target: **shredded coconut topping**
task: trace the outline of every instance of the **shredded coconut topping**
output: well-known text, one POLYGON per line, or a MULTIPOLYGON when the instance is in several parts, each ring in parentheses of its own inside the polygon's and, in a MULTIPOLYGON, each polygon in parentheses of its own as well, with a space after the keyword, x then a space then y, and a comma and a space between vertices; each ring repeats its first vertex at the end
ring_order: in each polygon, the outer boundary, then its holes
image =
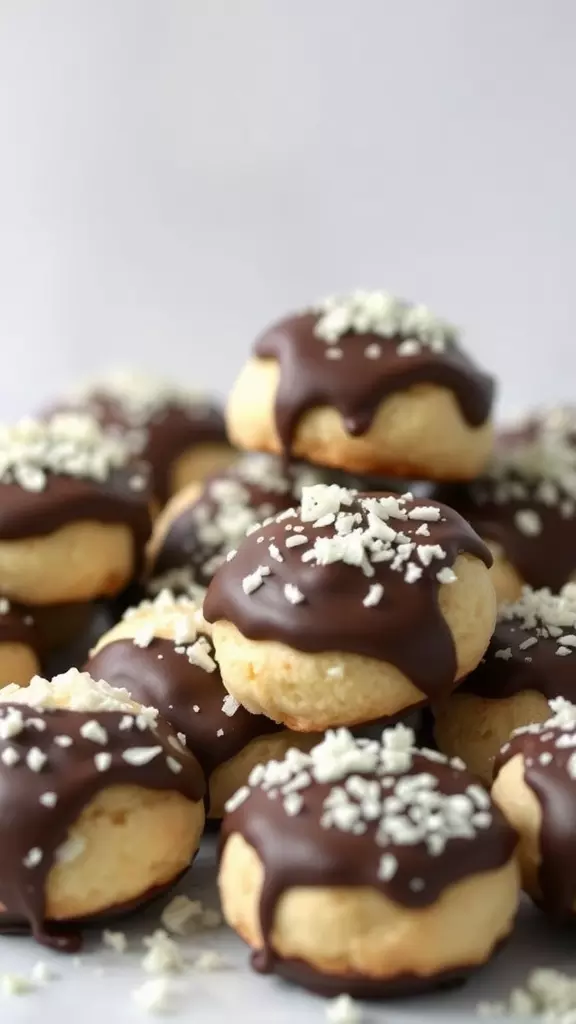
MULTIPOLYGON (((525 585, 518 601, 501 604, 498 613, 498 620, 503 623, 512 622, 518 631, 513 640, 520 653, 536 647, 543 640, 551 640, 557 642, 556 654, 565 657, 572 655, 576 648, 576 583, 567 583, 558 594, 553 594, 549 588, 535 590, 525 585)), ((514 656, 512 646, 495 651, 495 657, 508 660, 514 656)))
POLYGON ((208 401, 205 395, 154 375, 119 368, 101 379, 95 379, 76 389, 72 396, 74 400, 89 404, 95 395, 103 395, 120 405, 124 415, 130 424, 135 427, 145 427, 157 414, 165 412, 168 407, 175 407, 192 412, 197 416, 207 408, 208 401))
MULTIPOLYGON (((461 793, 448 795, 441 792, 438 779, 431 769, 412 774, 415 754, 433 762, 448 763, 442 755, 414 748, 415 737, 412 729, 400 724, 383 732, 380 741, 354 737, 347 729, 329 730, 322 741, 308 753, 291 748, 282 761, 273 760, 253 768, 247 783, 227 802, 226 811, 231 812, 248 800, 253 789, 262 789, 272 798, 281 795, 287 817, 298 815, 305 803, 305 790, 315 782, 332 786, 323 803, 320 825, 324 828, 360 835, 364 834, 369 824, 375 824, 375 841, 378 846, 424 844, 430 857, 440 856, 451 839, 474 839, 478 833, 490 827, 492 820, 490 795, 478 784, 463 780, 461 793)), ((384 849, 378 873, 381 880, 388 881, 394 877, 397 867, 396 858, 384 849)), ((462 767, 449 762, 456 772, 462 767)), ((417 878, 415 885, 425 884, 417 878)))
MULTIPOLYGON (((56 676, 50 681, 35 675, 27 687, 21 687, 16 684, 10 684, 0 690, 0 703, 15 703, 28 705, 37 709, 45 709, 66 708, 73 711, 85 712, 112 711, 137 711, 142 710, 125 689, 113 687, 103 680, 96 681, 87 673, 73 668, 64 673, 56 676)), ((16 709, 9 709, 0 726, 0 737, 6 738, 17 733, 6 731, 16 726, 10 726, 10 722, 16 723, 21 713, 16 709)), ((158 713, 153 709, 146 710, 153 720, 158 713)))
POLYGON ((505 1002, 486 1002, 478 1004, 477 1011, 481 1017, 537 1017, 545 1024, 573 1024, 576 1019, 576 979, 551 968, 538 968, 529 975, 525 987, 513 989, 505 1002))
MULTIPOLYGON (((399 354, 404 356, 417 355, 425 347, 437 353, 441 353, 458 339, 456 328, 433 314, 425 305, 407 303, 385 291, 377 290, 371 291, 357 290, 348 295, 329 297, 318 303, 313 310, 319 315, 314 330, 316 336, 330 346, 334 346, 344 336, 350 334, 362 335, 373 334, 383 338, 396 339, 399 354)), ((374 343, 364 349, 365 358, 376 359, 380 354, 380 347, 374 343)))
POLYGON ((22 420, 13 426, 0 426, 0 482, 17 484, 27 491, 43 491, 50 474, 61 475, 93 480, 97 482, 105 481, 113 471, 126 465, 131 457, 130 447, 120 437, 113 437, 106 433, 93 418, 85 414, 63 413, 56 415, 47 422, 41 422, 31 419, 22 420))

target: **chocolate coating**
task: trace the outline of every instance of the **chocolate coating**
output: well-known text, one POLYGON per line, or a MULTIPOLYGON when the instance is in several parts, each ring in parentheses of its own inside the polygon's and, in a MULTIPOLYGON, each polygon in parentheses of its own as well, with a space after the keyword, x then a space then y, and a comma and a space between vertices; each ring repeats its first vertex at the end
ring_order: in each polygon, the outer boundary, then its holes
POLYGON ((210 401, 204 400, 186 405, 169 402, 145 418, 134 415, 128 406, 104 389, 95 388, 84 403, 64 403, 51 412, 72 408, 91 413, 104 428, 113 428, 121 435, 128 435, 132 440, 135 451, 152 467, 153 491, 162 504, 170 498, 171 490, 170 475, 174 461, 187 450, 201 444, 214 442, 227 444, 223 412, 210 401))
POLYGON ((542 823, 540 839, 541 861, 538 874, 541 897, 540 905, 551 916, 560 922, 575 917, 576 893, 576 781, 566 768, 576 749, 576 734, 563 732, 547 723, 538 732, 518 734, 503 748, 495 763, 495 778, 506 763, 520 753, 524 759, 524 781, 536 796, 542 812, 542 823), (575 741, 572 746, 558 747, 557 743, 562 734, 575 741), (543 763, 540 759, 543 754, 545 762, 550 758, 549 763, 543 763))
POLYGON ((131 531, 134 541, 134 556, 137 569, 141 566, 144 548, 151 529, 150 515, 145 490, 133 488, 130 482, 144 474, 143 466, 136 463, 128 467, 112 471, 105 481, 50 474, 42 491, 30 491, 14 483, 0 483, 0 540, 17 540, 47 535, 75 521, 92 520, 100 523, 125 525, 131 531))
POLYGON ((204 484, 200 492, 173 520, 150 567, 150 576, 160 576, 175 569, 189 569, 190 581, 206 588, 229 551, 237 547, 248 529, 268 517, 291 507, 300 500, 301 488, 305 484, 341 482, 352 487, 350 479, 342 474, 330 474, 300 462, 284 466, 281 459, 271 455, 250 454, 240 458, 233 465, 210 477, 204 484))
POLYGON ((59 922, 54 935, 45 917, 45 891, 48 875, 55 862, 56 852, 84 808, 101 791, 114 785, 134 785, 156 790, 177 791, 192 801, 202 800, 205 782, 193 756, 177 744, 172 730, 160 719, 153 728, 120 728, 125 715, 111 711, 83 713, 61 709, 39 711, 35 708, 13 703, 0 705, 0 722, 12 708, 21 711, 27 723, 19 734, 0 740, 0 900, 6 911, 0 915, 0 931, 27 922, 36 941, 66 951, 77 949, 79 942, 73 923, 69 926, 59 922), (123 760, 122 754, 130 748, 149 748, 159 746, 162 750, 146 764, 134 765, 123 760), (108 741, 104 746, 81 736, 82 726, 94 720, 107 731, 108 741), (35 746, 48 758, 39 771, 28 768, 26 757, 35 746), (112 754, 111 766, 105 771, 97 771, 93 757, 102 750, 112 754), (24 863, 29 851, 38 848, 43 856, 37 865, 28 866, 24 863), (20 761, 13 765, 6 765, 1 756, 9 748, 17 752, 20 761), (40 797, 47 792, 56 793, 57 801, 53 808, 40 804, 40 797), (73 743, 66 747, 58 746, 55 736, 69 736, 73 743), (170 769, 167 756, 182 765, 178 774, 170 769), (43 730, 34 725, 39 719, 46 724, 43 730))
POLYGON ((105 679, 110 685, 127 689, 134 699, 143 704, 155 707, 175 730, 185 735, 187 744, 208 778, 217 767, 237 755, 255 738, 272 734, 283 728, 264 716, 251 714, 240 705, 233 716, 228 716, 221 710, 226 693, 218 669, 210 673, 191 663, 185 653, 176 653, 174 641, 155 637, 146 648, 139 647, 128 639, 114 641, 101 648, 87 663, 86 668, 93 678, 105 679))
POLYGON ((38 651, 41 646, 37 628, 34 621, 34 617, 30 610, 17 604, 10 603, 7 611, 0 611, 0 644, 22 644, 38 651))
POLYGON ((470 485, 445 485, 435 489, 434 496, 457 510, 483 539, 500 545, 506 558, 518 572, 523 581, 534 588, 549 587, 556 592, 571 578, 576 568, 576 503, 566 494, 559 493, 558 501, 548 505, 537 495, 541 482, 531 484, 517 475, 508 477, 507 486, 515 484, 522 488, 523 497, 502 499, 500 482, 491 478, 482 478, 470 485), (527 510, 536 514, 540 523, 539 532, 532 534, 519 528, 517 517, 527 510))
POLYGON ((551 637, 538 636, 536 643, 524 649, 520 649, 520 644, 532 638, 536 639, 536 629, 524 629, 520 619, 516 618, 509 621, 499 621, 482 662, 463 682, 459 690, 487 698, 498 699, 509 698, 526 691, 534 691, 541 694, 548 700, 560 696, 572 702, 576 699, 576 651, 564 657, 557 656, 558 640, 551 637), (510 652, 509 656, 502 658, 502 651, 510 652))
POLYGON ((454 341, 438 354, 426 346, 418 355, 406 356, 398 355, 398 344, 403 340, 401 335, 387 338, 372 333, 360 334, 349 332, 338 343, 344 355, 339 361, 326 358, 326 346, 313 332, 319 316, 312 312, 285 318, 267 329, 256 341, 253 351, 258 358, 274 358, 280 363, 280 378, 276 400, 276 426, 285 451, 290 451, 295 431, 302 414, 314 407, 328 406, 336 408, 342 416, 346 430, 353 436, 361 436, 368 431, 380 403, 391 395, 419 384, 432 384, 447 388, 453 392, 463 416, 472 427, 485 423, 490 414, 494 391, 494 379, 481 372, 454 341), (378 358, 372 360, 364 355, 364 348, 376 343, 382 351, 378 358))
MULTIPOLYGON (((262 788, 251 789, 250 796, 223 820, 222 849, 230 836, 237 833, 256 851, 265 871, 259 909, 260 925, 264 943, 263 948, 253 954, 252 962, 255 969, 262 972, 272 971, 319 991, 334 994, 331 977, 293 960, 284 961, 272 948, 271 939, 277 906, 283 895, 293 888, 312 887, 327 889, 339 887, 373 888, 395 903, 410 909, 420 909, 432 906, 445 890, 465 878, 502 867, 511 859, 518 838, 497 808, 491 808, 491 824, 473 838, 450 838, 441 853, 431 856, 424 842, 401 844, 391 841, 384 847, 377 843, 378 821, 367 821, 364 833, 322 827, 323 804, 333 789, 333 783, 314 783, 299 790, 303 803, 300 813, 287 818, 281 797, 272 798, 262 788), (379 868, 383 852, 397 859, 397 871, 391 879, 383 880, 379 868)), ((444 795, 463 794, 474 779, 468 773, 415 752, 410 770, 403 772, 403 777, 430 774, 438 781, 438 791, 444 795)), ((335 979, 337 990, 374 997, 408 989, 415 984, 412 977, 378 981, 360 976, 338 975, 335 979)), ((359 771, 366 779, 377 780, 376 774, 359 771)), ((430 977, 427 988, 436 981, 430 977)), ((390 794, 395 786, 392 778, 390 794)))
MULTIPOLYGON (((367 577, 358 566, 336 561, 323 566, 301 560, 309 545, 285 548, 286 528, 300 524, 298 517, 272 522, 246 537, 234 558, 220 568, 209 587, 204 606, 204 617, 210 622, 227 619, 245 636, 253 640, 276 640, 302 652, 317 653, 336 650, 392 663, 432 700, 453 690, 456 673, 456 655, 452 634, 440 610, 438 570, 453 566, 459 554, 468 553, 490 567, 492 560, 489 551, 463 519, 445 506, 424 502, 440 509, 441 519, 427 523, 429 534, 425 537, 415 536, 422 523, 417 520, 390 520, 413 541, 442 546, 444 557, 419 566, 423 573, 415 583, 407 582, 403 571, 394 571, 387 561, 374 564, 374 576, 367 577), (242 581, 263 563, 271 568, 258 590, 246 595, 242 581), (382 584, 384 594, 377 605, 367 608, 363 603, 371 584, 382 584), (296 585, 306 598, 301 603, 289 604, 283 591, 286 584, 296 585), (278 562, 267 555, 270 543, 280 546, 283 562, 278 562)), ((335 535, 334 526, 317 526, 306 522, 302 535, 314 540, 335 535)), ((360 512, 365 526, 366 514, 357 499, 345 512, 360 512)), ((412 510, 424 503, 408 499, 405 509, 412 510)))

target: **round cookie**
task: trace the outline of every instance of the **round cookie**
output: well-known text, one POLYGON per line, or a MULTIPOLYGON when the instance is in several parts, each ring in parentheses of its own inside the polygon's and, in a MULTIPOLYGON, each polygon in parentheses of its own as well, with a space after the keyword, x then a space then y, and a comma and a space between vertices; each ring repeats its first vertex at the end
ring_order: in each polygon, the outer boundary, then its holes
POLYGON ((290 316, 272 325, 257 339, 253 351, 230 396, 226 417, 230 439, 241 448, 275 452, 356 473, 401 476, 435 480, 470 480, 483 470, 492 449, 493 431, 490 417, 495 381, 479 370, 460 346, 457 330, 420 305, 411 305, 381 291, 355 292, 348 296, 327 299, 306 312, 290 316))
POLYGON ((261 715, 251 714, 225 691, 198 606, 188 598, 175 596, 164 590, 154 601, 145 601, 139 606, 128 611, 121 622, 102 637, 92 652, 85 669, 93 676, 105 678, 111 685, 124 688, 139 702, 153 705, 176 731, 181 741, 192 751, 202 768, 208 786, 207 811, 209 818, 221 819, 225 802, 246 780, 255 764, 273 757, 282 757, 289 747, 299 745, 307 749, 317 738, 297 735, 261 715))
POLYGON ((494 758, 514 730, 532 723, 545 721, 549 716, 549 700, 558 697, 576 701, 576 584, 568 584, 555 596, 546 588, 537 592, 526 586, 519 601, 500 606, 495 631, 482 662, 464 681, 459 689, 434 708, 436 742, 444 753, 462 758, 470 769, 487 781, 492 778, 494 758))
POLYGON ((144 549, 151 527, 147 496, 147 474, 142 464, 134 461, 127 446, 121 440, 108 437, 92 418, 73 414, 60 414, 47 423, 25 420, 12 427, 0 427, 0 594, 29 606, 80 603, 119 592, 141 569, 144 549))
POLYGON ((200 481, 235 459, 235 453, 227 441, 223 415, 219 407, 209 397, 158 377, 130 371, 116 371, 79 389, 65 402, 65 406, 86 410, 95 417, 102 426, 127 438, 135 451, 151 465, 153 490, 159 504, 164 504, 171 495, 193 481, 200 481))
POLYGON ((567 414, 555 413, 542 414, 511 431, 500 444, 485 475, 468 485, 439 487, 434 494, 437 499, 447 503, 463 515, 492 550, 494 557, 492 573, 499 601, 515 601, 525 584, 535 588, 549 587, 556 592, 576 574, 576 463, 575 424, 567 414))
POLYGON ((503 747, 495 765, 495 779, 492 790, 493 799, 519 834, 518 856, 524 889, 547 914, 559 921, 575 919, 576 909, 576 707, 560 698, 551 701, 553 716, 544 722, 519 729, 503 747))
POLYGON ((258 453, 250 453, 239 458, 233 465, 210 478, 203 485, 193 484, 173 497, 156 520, 148 549, 148 563, 149 589, 154 593, 166 587, 191 592, 197 596, 209 583, 217 569, 225 560, 228 553, 239 545, 248 530, 254 528, 262 520, 289 508, 300 500, 303 486, 323 482, 331 482, 326 471, 300 463, 294 463, 284 467, 279 457, 258 453))
POLYGON ((384 731, 380 741, 356 739, 344 728, 330 733, 308 754, 290 750, 283 761, 255 767, 247 784, 229 801, 223 825, 219 886, 225 920, 252 947, 254 969, 278 974, 324 995, 345 992, 361 998, 408 993, 463 976, 486 961, 511 930, 519 898, 519 873, 514 854, 517 838, 487 793, 459 763, 450 763, 435 752, 415 749, 413 731, 401 726, 384 731))
POLYGON ((28 609, 13 605, 5 598, 0 598, 0 688, 13 682, 24 686, 39 671, 40 665, 38 651, 41 644, 34 618, 28 609))
POLYGON ((190 864, 199 844, 204 824, 204 779, 195 758, 180 744, 171 728, 158 717, 156 711, 134 703, 126 692, 73 670, 50 681, 35 677, 28 687, 6 686, 0 695, 0 931, 29 926, 36 940, 66 951, 79 947, 78 922, 139 905, 176 880, 190 864))
POLYGON ((409 495, 363 496, 335 485, 319 485, 303 489, 302 505, 270 519, 244 539, 237 552, 218 570, 208 590, 203 613, 211 624, 216 654, 226 689, 251 712, 264 714, 299 731, 318 731, 337 725, 352 725, 397 715, 408 709, 451 692, 457 680, 475 667, 487 646, 495 623, 495 596, 487 567, 491 560, 487 549, 457 513, 437 504, 421 504, 409 495))

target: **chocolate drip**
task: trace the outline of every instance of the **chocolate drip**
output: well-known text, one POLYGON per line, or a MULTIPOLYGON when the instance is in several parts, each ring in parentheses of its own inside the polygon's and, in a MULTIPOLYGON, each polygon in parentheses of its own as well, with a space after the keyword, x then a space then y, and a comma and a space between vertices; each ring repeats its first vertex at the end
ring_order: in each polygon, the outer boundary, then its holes
MULTIPOLYGON (((307 964, 301 972, 297 961, 284 961, 272 948, 272 935, 277 907, 283 895, 293 888, 308 887, 331 888, 344 887, 373 888, 394 902, 411 909, 421 909, 433 905, 445 890, 465 878, 502 867, 512 858, 517 838, 498 808, 491 808, 492 824, 473 838, 451 838, 439 855, 430 855, 424 842, 402 845, 390 841, 384 848, 375 841, 379 822, 367 822, 365 831, 360 834, 322 827, 323 805, 334 786, 330 783, 315 782, 299 791, 304 803, 300 812, 288 819, 281 796, 272 797, 261 789, 252 789, 248 798, 224 819, 222 831, 222 849, 229 838, 238 832, 255 850, 264 868, 264 880, 260 899, 259 916, 264 947, 253 955, 253 968, 264 973, 274 971, 318 990, 320 979, 325 992, 331 984, 329 975, 322 980, 307 964), (382 879, 379 867, 383 852, 397 859, 397 872, 388 880, 382 879)), ((403 775, 432 774, 438 781, 438 790, 445 795, 462 794, 473 780, 471 776, 446 764, 431 760, 422 754, 414 753, 411 769, 403 775)), ((346 984, 339 989, 360 995, 371 988, 370 979, 358 978, 358 989, 351 987, 353 976, 345 976, 346 984)), ((377 989, 373 994, 386 994, 388 982, 373 982, 377 989)), ((365 778, 377 778, 370 772, 365 778)))
POLYGON ((478 427, 488 420, 493 400, 494 379, 477 369, 467 355, 452 341, 442 353, 436 353, 424 345, 419 355, 403 356, 397 352, 402 337, 385 338, 372 333, 361 334, 348 333, 337 343, 343 352, 342 358, 335 360, 326 358, 326 344, 313 333, 318 317, 313 312, 289 317, 271 326, 255 343, 254 352, 258 358, 274 358, 280 363, 280 378, 276 400, 276 424, 285 452, 290 451, 295 431, 302 414, 314 407, 328 406, 336 408, 342 416, 346 430, 353 436, 361 436, 368 431, 380 403, 391 395, 419 384, 431 384, 447 388, 453 392, 463 416, 472 427, 478 427), (382 352, 376 359, 366 358, 363 350, 376 343, 382 352))
POLYGON ((487 698, 505 699, 525 691, 534 691, 541 694, 548 700, 560 696, 572 702, 576 700, 576 651, 563 658, 557 655, 559 640, 551 637, 538 637, 538 642, 522 650, 519 644, 536 635, 536 630, 523 630, 519 618, 504 622, 499 622, 484 658, 478 666, 464 681, 459 690, 487 698), (509 652, 509 656, 502 658, 502 652, 509 652))
POLYGON ((576 509, 573 501, 566 496, 560 497, 557 504, 548 505, 536 497, 537 484, 530 484, 518 477, 515 481, 526 489, 525 498, 498 500, 498 482, 489 478, 479 480, 470 486, 458 485, 446 485, 434 490, 435 498, 455 508, 484 540, 500 545, 506 558, 518 572, 523 581, 536 589, 547 586, 557 592, 572 576, 576 568, 576 509), (537 514, 541 527, 535 535, 524 532, 517 525, 517 516, 528 510, 537 514))
MULTIPOLYGON (((452 692, 456 674, 456 656, 452 635, 439 607, 438 570, 453 566, 459 554, 469 553, 490 567, 492 560, 489 551, 467 524, 451 510, 441 505, 441 519, 427 524, 430 534, 422 539, 425 544, 442 546, 444 556, 420 567, 423 573, 416 582, 407 583, 403 571, 394 571, 386 561, 373 564, 374 575, 368 578, 357 565, 334 562, 325 566, 302 561, 307 545, 285 548, 286 528, 300 523, 298 518, 275 521, 246 537, 234 558, 220 568, 209 587, 203 611, 207 621, 228 620, 249 639, 279 641, 302 652, 317 653, 333 651, 353 653, 394 664, 431 700, 452 692), (264 562, 272 569, 260 588, 249 594, 244 593, 242 581, 264 562), (363 603, 371 584, 381 583, 384 593, 376 606, 366 607, 363 603), (285 584, 296 585, 306 599, 293 605, 285 599, 285 584), (281 545, 282 563, 267 557, 270 543, 281 545)), ((314 539, 334 536, 334 527, 306 523, 303 536, 314 539)), ((417 520, 394 520, 395 527, 407 534, 412 542, 421 540, 414 532, 423 525, 417 520)), ((406 510, 419 506, 417 501, 407 501, 406 510)), ((344 511, 353 513, 360 510, 356 503, 344 511)))
POLYGON ((143 490, 134 488, 131 481, 143 475, 143 465, 134 464, 129 467, 113 471, 105 481, 100 482, 95 480, 62 475, 49 475, 45 489, 40 491, 29 491, 16 484, 0 482, 0 540, 16 540, 47 535, 71 523, 81 520, 97 521, 101 523, 126 525, 131 531, 134 539, 134 553, 137 567, 141 566, 144 548, 150 532, 151 525, 147 495, 143 490))
POLYGON ((79 712, 61 709, 43 711, 15 703, 0 706, 0 721, 12 710, 20 711, 26 720, 22 731, 0 741, 0 900, 6 912, 0 915, 0 932, 5 924, 11 929, 16 921, 28 924, 36 941, 66 951, 78 948, 79 940, 73 924, 58 923, 53 933, 45 914, 45 889, 50 870, 56 862, 57 850, 66 839, 69 829, 92 799, 101 791, 115 785, 134 785, 156 790, 177 791, 191 801, 201 800, 205 791, 202 774, 194 758, 177 743, 171 729, 161 719, 151 728, 125 727, 126 716, 119 712, 79 712), (136 765, 126 762, 121 755, 131 748, 158 747, 163 749, 147 763, 136 765), (106 730, 107 741, 103 746, 81 735, 82 727, 93 721, 106 730), (25 758, 35 746, 48 758, 38 771, 29 767, 25 758), (94 757, 104 751, 111 755, 110 768, 98 772, 94 757), (16 764, 6 764, 3 758, 8 749, 15 751, 19 758, 16 764), (39 799, 46 793, 56 794, 55 806, 45 806, 39 799), (62 747, 55 741, 58 736, 69 736, 73 743, 62 747), (168 757, 182 767, 177 773, 171 770, 168 757), (40 850, 41 858, 37 864, 29 851, 40 850))
POLYGON ((494 774, 495 778, 504 764, 520 753, 524 759, 524 781, 536 796, 542 812, 542 822, 540 838, 541 861, 538 874, 542 908, 556 920, 562 921, 574 918, 576 899, 576 783, 567 770, 568 762, 574 754, 575 746, 558 748, 557 744, 560 736, 571 735, 549 727, 547 722, 538 733, 523 733, 513 738, 496 759, 494 774), (552 758, 548 764, 540 762, 541 755, 552 758))
POLYGON ((104 647, 87 663, 86 670, 95 678, 104 678, 110 685, 127 689, 135 700, 158 709, 175 730, 185 735, 187 744, 197 759, 207 778, 219 766, 237 755, 255 738, 272 734, 283 728, 264 716, 251 714, 240 705, 232 716, 226 715, 221 708, 227 695, 218 670, 209 673, 199 666, 191 664, 185 653, 177 653, 173 641, 154 637, 147 647, 141 648, 128 639, 114 641, 104 647))

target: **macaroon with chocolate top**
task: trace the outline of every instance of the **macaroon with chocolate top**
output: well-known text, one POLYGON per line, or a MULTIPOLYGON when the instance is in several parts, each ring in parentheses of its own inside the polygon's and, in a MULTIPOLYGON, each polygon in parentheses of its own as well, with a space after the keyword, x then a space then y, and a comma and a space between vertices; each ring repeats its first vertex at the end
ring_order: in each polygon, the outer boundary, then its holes
POLYGON ((263 760, 282 757, 289 747, 299 746, 307 750, 316 738, 293 733, 262 715, 254 715, 241 706, 224 688, 207 628, 198 605, 185 596, 176 597, 168 591, 162 591, 154 601, 146 601, 127 611, 122 621, 103 636, 91 653, 86 669, 92 676, 105 678, 111 685, 124 688, 138 701, 156 707, 197 759, 207 780, 207 814, 212 819, 221 819, 225 802, 246 780, 255 764, 263 760))
POLYGON ((256 766, 245 786, 230 799, 223 824, 219 885, 224 919, 252 947, 252 964, 257 971, 272 972, 327 996, 344 992, 359 998, 406 994, 460 978, 486 961, 512 928, 519 897, 519 873, 514 853, 518 837, 482 787, 459 761, 450 762, 434 751, 414 749, 414 733, 402 725, 384 731, 380 740, 355 739, 346 729, 331 732, 307 754, 291 749, 282 761, 256 766))
POLYGON ((26 684, 39 671, 40 665, 39 655, 40 641, 36 624, 33 616, 29 610, 13 604, 6 598, 0 598, 0 688, 10 683, 26 684))
POLYGON ((79 947, 78 922, 141 904, 177 879, 190 864, 199 845, 204 823, 204 781, 199 764, 154 709, 141 707, 125 692, 73 669, 49 682, 36 676, 27 687, 9 686, 0 692, 0 931, 28 928, 39 942, 66 951, 79 947))
POLYGON ((435 480, 468 480, 482 472, 494 443, 491 416, 494 388, 493 378, 482 372, 460 346, 457 329, 432 314, 427 307, 405 302, 383 291, 358 291, 346 296, 329 298, 306 311, 273 323, 256 341, 252 354, 235 385, 226 408, 229 438, 241 448, 275 452, 356 473, 412 477, 435 480))
POLYGON ((25 605, 77 604, 119 592, 141 570, 144 550, 151 526, 148 504, 146 466, 135 460, 125 442, 107 436, 92 417, 62 413, 47 423, 28 420, 0 428, 0 594, 25 605))
POLYGON ((235 458, 235 453, 227 441, 223 415, 218 405, 208 396, 157 376, 131 371, 117 370, 76 390, 62 405, 88 411, 104 427, 126 438, 136 453, 149 463, 152 469, 152 486, 157 501, 162 505, 175 493, 191 482, 202 480, 235 458))
POLYGON ((510 434, 498 448, 484 475, 469 485, 439 487, 433 495, 458 510, 488 545, 494 555, 493 576, 499 601, 515 601, 526 584, 536 589, 548 586, 556 592, 576 575, 576 417, 558 412, 542 415, 510 434))
POLYGON ((453 694, 434 707, 436 740, 443 753, 462 757, 470 769, 487 781, 492 778, 494 759, 503 744, 514 730, 532 723, 543 722, 549 717, 549 700, 560 697, 576 703, 576 584, 568 584, 556 595, 546 588, 536 591, 526 586, 519 601, 500 605, 494 634, 482 661, 453 694))
POLYGON ((250 453, 239 458, 233 465, 208 479, 203 485, 193 484, 174 496, 156 520, 148 549, 148 563, 149 589, 154 593, 166 587, 196 594, 206 587, 231 550, 236 549, 248 530, 267 517, 278 514, 300 501, 303 486, 315 484, 336 482, 334 473, 301 463, 294 463, 284 466, 280 458, 262 453, 250 453))
POLYGON ((576 707, 560 697, 550 701, 553 715, 545 721, 518 729, 502 748, 495 765, 495 779, 492 790, 493 799, 519 834, 518 857, 521 869, 523 887, 537 904, 556 921, 573 920, 576 915, 576 707))
POLYGON ((436 503, 422 503, 409 495, 362 495, 335 485, 319 485, 304 488, 301 507, 269 518, 245 538, 235 554, 215 573, 204 603, 204 615, 211 624, 216 654, 226 689, 251 712, 264 714, 298 731, 318 731, 337 725, 353 725, 393 716, 451 692, 458 680, 478 664, 492 634, 496 611, 494 591, 488 570, 492 558, 485 546, 457 513, 436 503))

